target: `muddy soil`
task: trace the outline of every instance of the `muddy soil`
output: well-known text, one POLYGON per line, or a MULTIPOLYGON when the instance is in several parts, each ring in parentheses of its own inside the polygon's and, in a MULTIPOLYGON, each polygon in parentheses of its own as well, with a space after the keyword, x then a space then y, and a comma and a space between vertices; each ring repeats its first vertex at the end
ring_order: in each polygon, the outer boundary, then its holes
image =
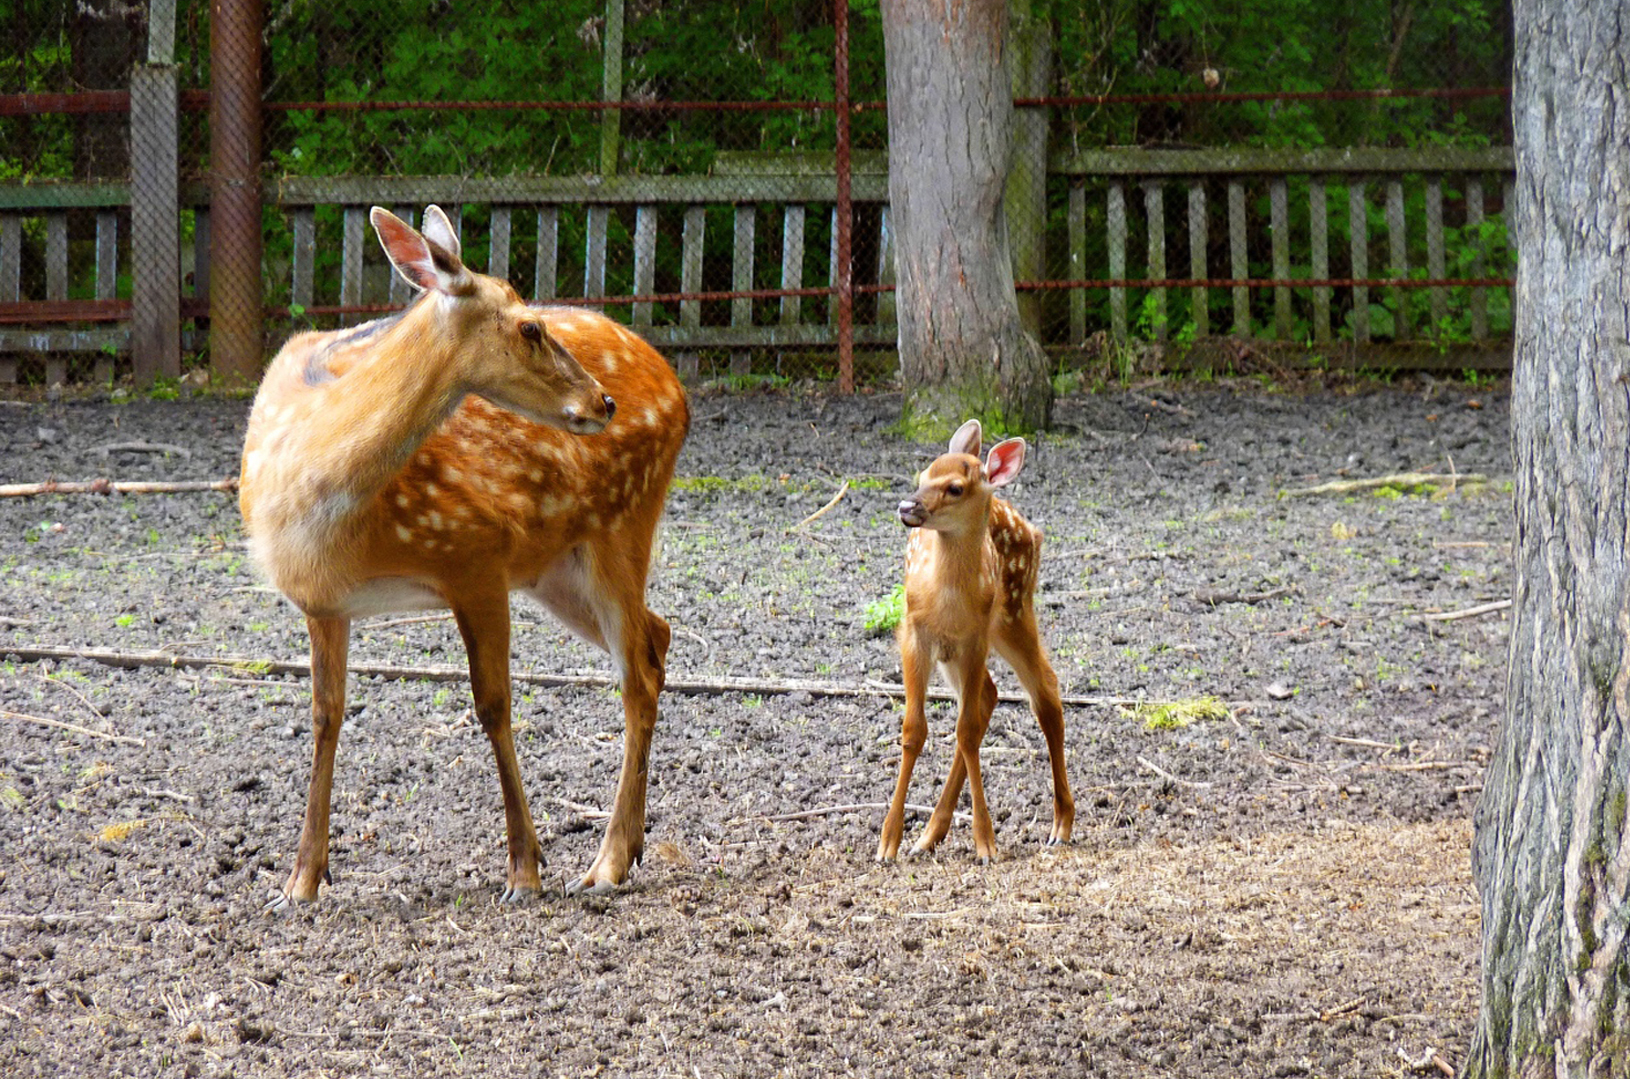
MULTIPOLYGON (((1079 808, 1073 844, 1052 850, 1046 748, 1022 701, 999 707, 982 756, 1000 856, 978 867, 965 819, 933 856, 882 868, 871 860, 899 755, 898 659, 891 637, 866 630, 867 608, 897 582, 905 538, 893 506, 935 448, 890 436, 898 398, 693 394, 694 428, 679 465, 650 602, 675 628, 651 769, 648 854, 627 888, 608 898, 566 899, 558 887, 592 859, 620 760, 621 712, 605 660, 518 599, 512 662, 520 759, 549 865, 551 890, 540 902, 500 906, 505 860, 499 785, 462 681, 354 675, 335 788, 332 882, 317 905, 275 918, 260 912, 292 866, 311 751, 307 681, 251 661, 304 659, 304 622, 250 571, 231 494, 63 495, 0 499, 0 1073, 11 1075, 773 1075, 1182 1076, 1439 1074, 1458 1063, 1475 1015, 1478 908, 1468 869, 1469 823, 1503 698, 1507 612, 1455 615, 1509 596, 1510 491, 1505 394, 1481 385, 1414 383, 1300 390, 1185 382, 1064 398, 1010 500, 1047 533, 1039 596, 1043 629, 1067 695, 1068 768, 1079 808), (1285 490, 1406 471, 1453 474, 1444 484, 1286 497, 1285 490), (89 650, 216 659, 220 665, 120 666, 67 653, 89 650), (1205 699, 1225 708, 1158 713, 1142 703, 1205 699)), ((211 400, 0 402, 0 483, 93 479, 209 480, 235 474, 247 402, 211 400)), ((430 670, 464 662, 449 621, 378 617, 353 632, 353 663, 430 670)), ((910 800, 931 804, 950 761, 952 712, 940 704, 910 800)))

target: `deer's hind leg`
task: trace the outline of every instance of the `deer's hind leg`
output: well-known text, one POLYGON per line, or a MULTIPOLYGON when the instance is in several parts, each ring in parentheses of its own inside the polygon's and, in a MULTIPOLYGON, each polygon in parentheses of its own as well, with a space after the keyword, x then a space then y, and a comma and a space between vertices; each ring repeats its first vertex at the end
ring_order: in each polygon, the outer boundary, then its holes
POLYGON ((1003 622, 993 635, 993 644, 996 650, 1013 668, 1028 696, 1047 745, 1051 765, 1053 792, 1053 822, 1048 844, 1056 845, 1070 840, 1075 814, 1075 808, 1066 773, 1063 714, 1058 680, 1040 640, 1032 609, 1027 605, 1013 620, 1003 622))

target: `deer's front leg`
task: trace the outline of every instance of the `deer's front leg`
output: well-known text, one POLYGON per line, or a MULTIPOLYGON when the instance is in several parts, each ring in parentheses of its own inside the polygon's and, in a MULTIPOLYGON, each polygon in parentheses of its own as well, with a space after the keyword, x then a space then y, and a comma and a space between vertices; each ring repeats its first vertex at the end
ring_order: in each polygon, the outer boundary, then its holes
POLYGON ((322 619, 308 617, 312 672, 313 695, 312 712, 314 744, 305 815, 294 866, 280 895, 267 904, 267 911, 287 910, 291 904, 316 901, 320 885, 328 876, 329 832, 332 785, 337 742, 344 719, 349 620, 336 618, 322 619))
POLYGON ((501 900, 512 904, 541 892, 541 848, 526 800, 512 735, 509 655, 510 629, 508 595, 500 588, 471 587, 460 590, 454 614, 468 653, 475 713, 492 746, 504 803, 508 856, 506 887, 501 900))

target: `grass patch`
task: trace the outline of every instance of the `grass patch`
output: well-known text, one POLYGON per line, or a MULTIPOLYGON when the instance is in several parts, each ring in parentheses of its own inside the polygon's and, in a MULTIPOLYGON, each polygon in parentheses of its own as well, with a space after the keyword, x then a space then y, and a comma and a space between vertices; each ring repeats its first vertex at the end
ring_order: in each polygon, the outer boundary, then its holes
POLYGON ((1130 710, 1131 714, 1140 720, 1147 730, 1172 730, 1186 727, 1197 721, 1226 719, 1230 714, 1228 707, 1220 700, 1212 695, 1151 705, 1138 705, 1130 710))
POLYGON ((903 584, 896 584, 888 596, 868 604, 865 610, 864 628, 870 633, 877 634, 889 632, 895 629, 903 618, 905 611, 905 596, 903 584))

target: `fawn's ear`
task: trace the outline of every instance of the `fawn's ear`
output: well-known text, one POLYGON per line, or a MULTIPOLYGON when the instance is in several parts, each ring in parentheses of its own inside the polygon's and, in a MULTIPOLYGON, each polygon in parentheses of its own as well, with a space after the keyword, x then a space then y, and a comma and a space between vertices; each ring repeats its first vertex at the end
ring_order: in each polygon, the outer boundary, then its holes
POLYGON ((1010 438, 999 443, 991 449, 985 464, 987 484, 992 487, 1003 487, 1016 479, 1023 467, 1027 448, 1025 440, 1021 438, 1010 438))
POLYGON ((978 457, 981 451, 982 429, 978 419, 969 419, 957 430, 950 440, 949 452, 956 454, 967 454, 978 457))

